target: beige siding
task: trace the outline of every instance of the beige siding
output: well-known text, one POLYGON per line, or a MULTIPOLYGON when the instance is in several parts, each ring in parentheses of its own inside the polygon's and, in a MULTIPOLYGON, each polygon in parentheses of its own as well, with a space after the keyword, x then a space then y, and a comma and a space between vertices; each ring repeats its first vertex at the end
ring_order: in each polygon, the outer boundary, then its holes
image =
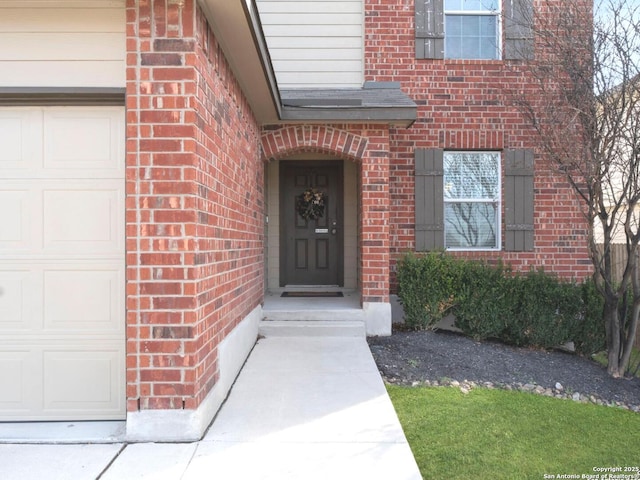
POLYGON ((125 19, 124 0, 83 2, 73 1, 14 1, 0 0, 0 87, 125 87, 125 19))
POLYGON ((274 68, 280 88, 353 87, 361 87, 363 82, 363 7, 362 0, 257 0, 258 8, 274 68))

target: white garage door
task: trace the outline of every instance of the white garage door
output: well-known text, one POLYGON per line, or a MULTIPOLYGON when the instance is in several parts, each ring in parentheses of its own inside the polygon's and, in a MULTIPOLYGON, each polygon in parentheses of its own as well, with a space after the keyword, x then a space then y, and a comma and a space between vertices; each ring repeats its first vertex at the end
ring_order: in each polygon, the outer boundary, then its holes
POLYGON ((0 421, 122 419, 125 415, 125 354, 124 109, 117 107, 5 107, 0 109, 0 421))

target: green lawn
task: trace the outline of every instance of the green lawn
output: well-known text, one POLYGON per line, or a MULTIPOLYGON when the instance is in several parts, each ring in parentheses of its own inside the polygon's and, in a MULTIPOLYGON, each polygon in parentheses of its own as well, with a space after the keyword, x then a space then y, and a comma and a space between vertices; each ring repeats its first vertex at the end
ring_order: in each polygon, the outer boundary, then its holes
POLYGON ((388 390, 424 479, 543 479, 545 475, 573 475, 594 474, 594 467, 640 467, 640 414, 617 409, 511 391, 476 389, 466 395, 454 388, 401 387, 389 385, 388 390))

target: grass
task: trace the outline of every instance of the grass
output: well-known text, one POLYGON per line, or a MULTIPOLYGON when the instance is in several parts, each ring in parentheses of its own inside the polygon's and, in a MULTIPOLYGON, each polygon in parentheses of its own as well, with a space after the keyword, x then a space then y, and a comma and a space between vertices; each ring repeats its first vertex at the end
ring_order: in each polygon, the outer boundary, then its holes
MULTIPOLYGON (((640 349, 634 347, 631 354, 630 359, 629 365, 627 368, 627 372, 632 375, 640 378, 640 349)), ((608 363, 607 352, 603 351, 593 356, 594 360, 607 368, 608 363)))
POLYGON ((388 390, 423 477, 427 479, 542 479, 546 475, 574 474, 582 478, 583 474, 594 474, 594 467, 623 466, 640 467, 640 415, 629 411, 511 391, 476 389, 465 395, 455 388, 404 387, 389 385, 388 390))

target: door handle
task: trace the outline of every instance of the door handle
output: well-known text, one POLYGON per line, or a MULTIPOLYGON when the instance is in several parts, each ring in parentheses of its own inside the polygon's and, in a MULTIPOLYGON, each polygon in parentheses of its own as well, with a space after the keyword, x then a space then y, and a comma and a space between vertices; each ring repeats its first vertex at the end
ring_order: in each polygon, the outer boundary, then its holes
POLYGON ((334 220, 332 222, 331 234, 334 235, 336 235, 337 231, 337 222, 338 221, 334 220))

